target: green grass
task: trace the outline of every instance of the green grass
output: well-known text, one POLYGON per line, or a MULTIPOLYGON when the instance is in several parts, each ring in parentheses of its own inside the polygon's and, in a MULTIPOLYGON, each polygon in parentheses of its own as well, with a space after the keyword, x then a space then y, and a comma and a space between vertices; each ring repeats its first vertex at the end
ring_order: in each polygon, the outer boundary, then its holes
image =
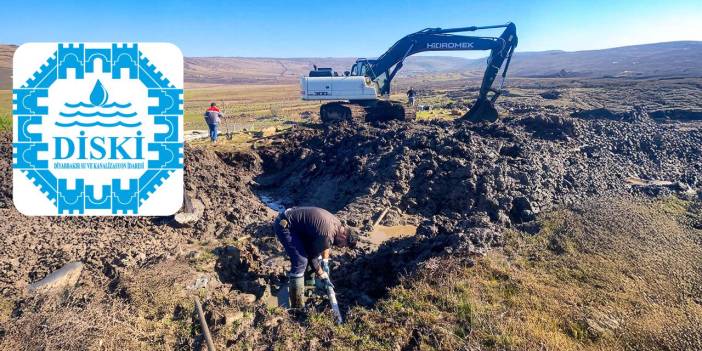
POLYGON ((10 90, 0 90, 0 131, 8 131, 12 129, 12 95, 10 90))

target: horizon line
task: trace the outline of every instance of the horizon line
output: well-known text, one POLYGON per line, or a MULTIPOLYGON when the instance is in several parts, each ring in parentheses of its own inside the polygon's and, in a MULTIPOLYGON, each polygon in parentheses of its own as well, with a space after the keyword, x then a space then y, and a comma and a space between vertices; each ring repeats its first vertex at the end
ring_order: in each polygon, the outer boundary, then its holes
MULTIPOLYGON (((637 44, 609 47, 596 49, 576 50, 571 50, 553 49, 533 51, 523 51, 515 50, 515 54, 521 53, 522 54, 556 52, 569 53, 586 52, 599 51, 624 48, 662 44, 685 43, 702 43, 702 40, 674 40, 676 41, 653 42, 637 44)), ((374 57, 372 56, 289 56, 285 57, 261 56, 188 56, 184 55, 184 58, 231 58, 254 59, 355 59, 361 57, 374 57)), ((478 60, 486 58, 487 56, 479 58, 468 58, 459 56, 447 55, 426 55, 422 57, 448 57, 469 60, 478 60)), ((0 43, 3 46, 11 46, 18 47, 22 45, 5 43, 0 43)), ((132 43, 136 43, 136 41, 121 41, 119 42, 132 43)), ((57 43, 72 43, 68 42, 60 41, 57 43)), ((72 41, 76 43, 81 41, 72 41)))

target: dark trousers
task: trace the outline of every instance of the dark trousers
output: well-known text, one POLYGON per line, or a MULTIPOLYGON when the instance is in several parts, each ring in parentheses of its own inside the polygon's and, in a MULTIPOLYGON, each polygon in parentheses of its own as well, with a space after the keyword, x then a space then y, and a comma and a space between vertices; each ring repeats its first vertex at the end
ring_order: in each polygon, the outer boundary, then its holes
POLYGON ((280 241, 291 261, 291 268, 289 274, 290 277, 303 277, 308 264, 307 254, 300 236, 291 231, 289 227, 283 228, 279 222, 285 218, 282 212, 275 221, 273 225, 274 230, 279 241, 280 241))

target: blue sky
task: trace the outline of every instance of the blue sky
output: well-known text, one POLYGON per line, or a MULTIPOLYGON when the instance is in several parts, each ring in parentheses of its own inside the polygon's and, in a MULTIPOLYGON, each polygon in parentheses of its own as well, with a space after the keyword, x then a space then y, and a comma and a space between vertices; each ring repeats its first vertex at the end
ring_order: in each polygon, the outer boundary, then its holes
MULTIPOLYGON (((543 1, 431 1, 380 1, 230 1, 142 1, 125 0, 109 2, 91 1, 26 1, 7 1, 0 16, 0 42, 17 44, 36 41, 165 41, 177 44, 187 56, 224 56, 297 57, 312 56, 345 57, 378 56, 404 35, 428 27, 450 27, 499 24, 511 21, 516 23, 520 40, 518 51, 565 50, 582 50, 675 40, 702 40, 702 1, 696 0, 543 1)), ((475 57, 465 53, 452 53, 449 55, 475 57)), ((480 32, 494 36, 500 32, 480 32)))

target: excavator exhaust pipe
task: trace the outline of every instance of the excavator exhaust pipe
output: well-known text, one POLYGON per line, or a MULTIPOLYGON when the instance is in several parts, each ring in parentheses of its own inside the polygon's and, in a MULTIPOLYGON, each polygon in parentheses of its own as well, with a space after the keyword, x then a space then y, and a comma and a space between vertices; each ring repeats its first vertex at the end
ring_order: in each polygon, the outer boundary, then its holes
POLYGON ((469 111, 462 117, 462 119, 471 121, 475 122, 484 121, 495 122, 498 118, 498 113, 492 101, 485 99, 478 99, 473 105, 469 111))

